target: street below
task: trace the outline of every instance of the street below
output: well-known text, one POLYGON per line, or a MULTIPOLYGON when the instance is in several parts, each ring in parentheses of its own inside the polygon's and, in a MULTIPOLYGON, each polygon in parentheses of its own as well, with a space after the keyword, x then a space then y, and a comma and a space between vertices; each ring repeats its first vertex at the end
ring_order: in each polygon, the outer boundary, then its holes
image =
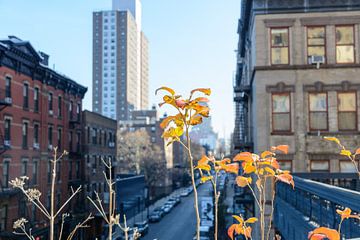
MULTIPOLYGON (((196 219, 194 205, 194 194, 193 192, 186 197, 181 197, 181 203, 177 206, 173 208, 171 212, 167 214, 158 222, 149 224, 149 233, 140 239, 147 240, 190 240, 194 238, 196 227, 196 219)), ((207 183, 208 184, 199 185, 198 190, 199 199, 202 196, 211 196, 211 185, 207 183)))

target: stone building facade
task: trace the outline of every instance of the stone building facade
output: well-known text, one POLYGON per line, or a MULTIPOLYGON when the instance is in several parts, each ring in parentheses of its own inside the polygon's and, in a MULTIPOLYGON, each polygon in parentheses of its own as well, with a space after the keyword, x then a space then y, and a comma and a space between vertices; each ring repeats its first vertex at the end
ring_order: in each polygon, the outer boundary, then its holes
POLYGON ((242 14, 238 27, 239 40, 236 77, 234 84, 234 98, 236 110, 236 118, 234 134, 234 147, 237 152, 248 150, 259 152, 267 149, 271 146, 287 143, 290 147, 289 155, 279 155, 278 159, 284 169, 288 169, 294 172, 351 172, 355 170, 346 158, 339 155, 340 149, 333 143, 324 141, 323 136, 335 136, 352 151, 360 146, 359 123, 360 79, 360 54, 358 50, 360 46, 360 6, 357 1, 282 1, 278 0, 272 1, 259 0, 255 1, 243 0, 242 5, 242 14))
MULTIPOLYGON (((82 167, 81 158, 76 153, 80 145, 81 133, 81 118, 82 100, 87 89, 69 78, 47 67, 48 58, 46 54, 37 52, 30 43, 13 36, 0 41, 0 101, 1 105, 0 118, 0 147, 1 151, 0 160, 0 239, 17 239, 12 232, 13 222, 22 216, 28 219, 33 235, 42 239, 47 235, 47 222, 41 212, 25 199, 23 194, 15 190, 9 185, 9 181, 20 176, 29 176, 27 187, 39 189, 42 194, 40 199, 47 208, 50 203, 50 191, 51 169, 50 161, 53 157, 54 147, 58 147, 59 151, 67 150, 70 154, 63 158, 57 168, 56 191, 56 208, 66 201, 71 192, 70 187, 76 188, 80 183, 82 176, 82 167)), ((74 215, 82 208, 78 206, 80 198, 73 202, 73 206, 65 209, 74 215), (78 204, 76 210, 74 204, 78 204)))

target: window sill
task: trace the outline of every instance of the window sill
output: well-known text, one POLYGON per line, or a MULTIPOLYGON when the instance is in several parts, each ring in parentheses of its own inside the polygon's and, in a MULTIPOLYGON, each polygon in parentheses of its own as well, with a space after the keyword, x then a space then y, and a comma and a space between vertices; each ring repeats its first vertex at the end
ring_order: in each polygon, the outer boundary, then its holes
POLYGON ((321 136, 328 135, 349 135, 360 134, 360 132, 357 130, 346 130, 346 131, 344 130, 332 132, 330 131, 315 131, 311 130, 313 131, 307 132, 307 135, 313 136, 317 136, 317 135, 321 136))
POLYGON ((295 134, 292 132, 271 132, 271 135, 289 135, 290 136, 295 134))

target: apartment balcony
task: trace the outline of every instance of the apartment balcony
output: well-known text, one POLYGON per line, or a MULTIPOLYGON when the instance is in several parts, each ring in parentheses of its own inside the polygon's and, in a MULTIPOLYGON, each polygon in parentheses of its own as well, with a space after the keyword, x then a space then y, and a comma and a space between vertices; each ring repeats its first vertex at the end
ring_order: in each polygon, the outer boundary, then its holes
MULTIPOLYGON (((336 230, 341 219, 339 214, 336 213, 336 209, 343 209, 348 206, 356 213, 360 213, 360 202, 359 179, 356 174, 309 173, 307 174, 296 174, 307 178, 311 178, 307 179, 294 176, 295 186, 295 190, 289 185, 282 183, 278 183, 276 189, 276 194, 274 218, 275 229, 280 233, 283 239, 290 239, 297 240, 306 238, 309 232, 320 226, 328 227, 336 230), (311 180, 310 179, 316 179, 332 183, 335 185, 327 184, 311 180), (340 184, 354 189, 352 190, 343 188, 338 186, 333 186, 340 184)), ((360 235, 359 221, 355 219, 346 219, 343 223, 341 232, 345 239, 358 239, 360 235)))
POLYGON ((12 105, 12 98, 10 92, 8 92, 4 89, 0 89, 0 110, 1 110, 6 107, 12 105))

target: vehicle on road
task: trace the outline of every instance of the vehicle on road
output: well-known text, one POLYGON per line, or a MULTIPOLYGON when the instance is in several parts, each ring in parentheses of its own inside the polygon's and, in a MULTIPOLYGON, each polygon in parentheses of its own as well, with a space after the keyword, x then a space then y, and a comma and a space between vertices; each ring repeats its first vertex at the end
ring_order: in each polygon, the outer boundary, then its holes
POLYGON ((148 223, 147 221, 143 221, 141 222, 137 222, 134 224, 134 228, 137 228, 138 231, 141 235, 142 236, 146 235, 148 233, 149 227, 148 223))
POLYGON ((160 212, 159 211, 156 211, 152 212, 149 216, 149 221, 152 222, 158 222, 160 221, 162 217, 160 212))
POLYGON ((189 195, 189 192, 187 190, 183 190, 180 195, 181 197, 185 197, 189 195))
POLYGON ((164 207, 164 211, 166 214, 170 212, 172 208, 170 207, 172 206, 166 205, 164 207))

